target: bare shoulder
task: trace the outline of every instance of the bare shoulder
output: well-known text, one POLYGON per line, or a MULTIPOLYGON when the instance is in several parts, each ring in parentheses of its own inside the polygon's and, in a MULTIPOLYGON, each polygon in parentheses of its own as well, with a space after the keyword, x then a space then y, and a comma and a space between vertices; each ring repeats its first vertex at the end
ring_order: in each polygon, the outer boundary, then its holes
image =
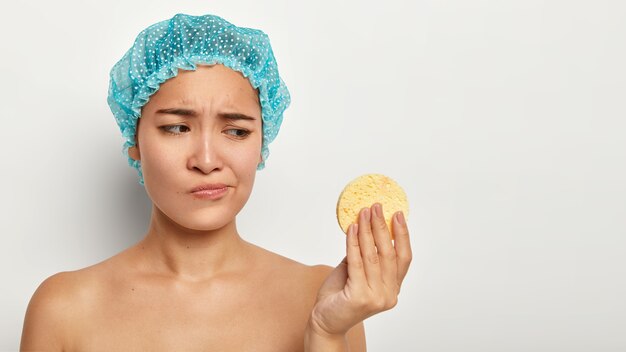
POLYGON ((310 269, 312 272, 316 277, 325 279, 335 268, 331 266, 323 264, 320 264, 316 265, 310 266, 310 269))
POLYGON ((37 350, 61 350, 65 347, 71 332, 75 329, 76 319, 81 307, 90 296, 90 277, 94 274, 90 267, 81 270, 60 272, 45 279, 38 287, 31 298, 26 311, 22 333, 20 350, 24 351, 37 350))
POLYGON ((72 342, 81 330, 81 326, 84 322, 85 312, 92 308, 96 303, 99 291, 106 283, 120 254, 98 263, 78 270, 59 272, 48 277, 42 281, 33 294, 28 304, 24 320, 20 346, 20 351, 67 350, 72 348, 72 342))
POLYGON ((328 275, 334 268, 327 265, 307 265, 295 260, 257 246, 253 245, 260 254, 263 259, 275 278, 291 279, 297 282, 297 286, 305 286, 316 294, 319 287, 328 275))

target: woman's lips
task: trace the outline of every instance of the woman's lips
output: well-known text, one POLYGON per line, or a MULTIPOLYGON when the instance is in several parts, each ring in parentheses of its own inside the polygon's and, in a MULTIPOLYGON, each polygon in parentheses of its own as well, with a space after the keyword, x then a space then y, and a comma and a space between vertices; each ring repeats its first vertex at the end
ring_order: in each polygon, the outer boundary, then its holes
POLYGON ((204 199, 215 200, 220 198, 224 196, 228 191, 229 187, 223 187, 225 188, 216 189, 204 190, 193 192, 192 193, 193 196, 200 199, 204 199))

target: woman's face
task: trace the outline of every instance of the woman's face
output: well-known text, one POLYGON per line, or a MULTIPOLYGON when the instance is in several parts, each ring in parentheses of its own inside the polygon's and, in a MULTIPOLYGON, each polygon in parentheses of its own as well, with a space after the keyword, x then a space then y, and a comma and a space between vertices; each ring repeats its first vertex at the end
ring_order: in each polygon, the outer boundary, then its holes
POLYGON ((199 65, 196 71, 179 70, 178 75, 164 82, 142 109, 142 115, 138 122, 137 135, 138 148, 130 148, 129 153, 132 158, 141 162, 145 188, 154 205, 164 214, 179 225, 196 230, 211 230, 220 228, 231 222, 247 201, 251 193, 258 164, 261 160, 262 133, 261 110, 257 92, 242 74, 220 64, 211 66, 199 65), (192 189, 203 184, 223 184, 229 187, 220 199, 200 199, 192 194, 192 189))

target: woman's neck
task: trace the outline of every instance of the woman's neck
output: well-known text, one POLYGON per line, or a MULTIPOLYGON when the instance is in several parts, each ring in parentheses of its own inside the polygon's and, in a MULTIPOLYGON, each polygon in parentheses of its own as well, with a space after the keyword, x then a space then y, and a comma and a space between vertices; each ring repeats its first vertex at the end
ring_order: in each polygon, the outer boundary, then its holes
POLYGON ((221 228, 209 231, 194 230, 182 227, 170 219, 154 206, 149 230, 143 240, 139 242, 137 248, 145 252, 145 269, 156 274, 170 276, 174 279, 190 282, 197 282, 209 280, 217 275, 227 272, 234 272, 244 269, 246 265, 246 253, 250 245, 240 237, 237 231, 235 219, 221 228))

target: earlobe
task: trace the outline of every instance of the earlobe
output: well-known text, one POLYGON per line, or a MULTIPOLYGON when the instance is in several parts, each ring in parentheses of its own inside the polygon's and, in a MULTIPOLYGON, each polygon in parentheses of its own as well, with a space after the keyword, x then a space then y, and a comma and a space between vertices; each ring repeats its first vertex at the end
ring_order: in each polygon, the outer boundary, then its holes
POLYGON ((140 152, 139 154, 138 146, 132 146, 128 148, 128 153, 131 158, 136 161, 140 161, 140 152))

